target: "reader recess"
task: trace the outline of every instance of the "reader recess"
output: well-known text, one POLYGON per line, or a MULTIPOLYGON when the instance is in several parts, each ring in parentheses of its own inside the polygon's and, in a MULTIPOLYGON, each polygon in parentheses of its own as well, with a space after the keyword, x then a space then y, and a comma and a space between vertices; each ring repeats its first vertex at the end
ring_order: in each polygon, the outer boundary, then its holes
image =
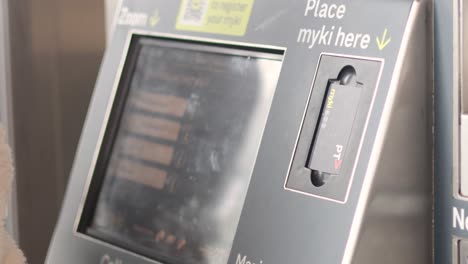
POLYGON ((359 155, 359 149, 365 130, 365 126, 376 89, 382 62, 378 60, 345 56, 323 54, 320 59, 306 111, 285 187, 289 190, 342 203, 346 201, 353 177, 355 163, 359 155))

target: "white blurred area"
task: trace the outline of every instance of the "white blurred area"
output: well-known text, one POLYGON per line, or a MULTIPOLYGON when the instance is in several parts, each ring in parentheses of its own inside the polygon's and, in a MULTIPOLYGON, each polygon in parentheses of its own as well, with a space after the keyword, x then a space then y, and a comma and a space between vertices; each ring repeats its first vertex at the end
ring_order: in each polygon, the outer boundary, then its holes
POLYGON ((116 11, 121 2, 121 0, 104 0, 105 2, 105 6, 106 26, 106 36, 107 34, 106 42, 109 43, 110 37, 112 35, 113 29, 113 24, 116 11))

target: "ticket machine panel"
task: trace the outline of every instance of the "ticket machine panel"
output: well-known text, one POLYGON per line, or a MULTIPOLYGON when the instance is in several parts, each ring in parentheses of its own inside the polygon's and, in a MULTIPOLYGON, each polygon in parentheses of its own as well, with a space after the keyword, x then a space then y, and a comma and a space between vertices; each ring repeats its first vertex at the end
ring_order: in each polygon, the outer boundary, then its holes
POLYGON ((114 35, 106 52, 76 156, 65 201, 46 263, 155 264, 241 264, 312 263, 323 264, 346 263, 387 263, 431 263, 432 189, 431 161, 432 117, 431 52, 428 15, 429 1, 347 0, 305 0, 283 1, 259 0, 137 0, 123 0, 117 13, 114 35))

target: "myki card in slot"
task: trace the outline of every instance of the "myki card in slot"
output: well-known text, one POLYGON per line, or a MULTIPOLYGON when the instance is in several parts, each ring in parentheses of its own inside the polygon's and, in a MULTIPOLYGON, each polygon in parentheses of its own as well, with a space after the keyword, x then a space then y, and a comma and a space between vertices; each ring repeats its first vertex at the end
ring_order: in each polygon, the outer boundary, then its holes
POLYGON ((139 90, 132 99, 131 103, 135 108, 154 113, 159 113, 169 115, 177 117, 182 117, 187 109, 188 101, 187 99, 171 95, 167 95, 155 92, 152 92, 144 90, 139 90))
POLYGON ((347 152, 348 142, 351 135, 362 92, 362 86, 347 86, 337 83, 331 83, 324 100, 323 107, 319 123, 317 129, 317 133, 309 162, 308 167, 313 170, 326 173, 333 175, 339 175, 347 152))
POLYGON ((154 117, 146 115, 135 113, 131 113, 125 118, 129 125, 127 126, 128 132, 135 134, 146 136, 154 138, 172 141, 176 141, 178 139, 181 128, 180 122, 168 119, 158 117, 154 117))

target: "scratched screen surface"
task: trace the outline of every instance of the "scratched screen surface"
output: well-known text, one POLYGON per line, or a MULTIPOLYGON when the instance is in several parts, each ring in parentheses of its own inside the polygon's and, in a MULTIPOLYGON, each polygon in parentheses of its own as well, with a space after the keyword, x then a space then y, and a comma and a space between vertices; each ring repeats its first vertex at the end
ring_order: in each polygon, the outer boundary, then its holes
POLYGON ((164 42, 147 39, 141 39, 134 49, 138 50, 131 75, 112 146, 107 155, 108 160, 94 212, 86 233, 99 239, 164 263, 179 264, 210 264, 227 263, 238 222, 279 75, 281 64, 281 56, 260 53, 253 57, 251 52, 230 54, 230 49, 222 48, 211 51, 198 45, 188 44, 168 45, 164 42))

